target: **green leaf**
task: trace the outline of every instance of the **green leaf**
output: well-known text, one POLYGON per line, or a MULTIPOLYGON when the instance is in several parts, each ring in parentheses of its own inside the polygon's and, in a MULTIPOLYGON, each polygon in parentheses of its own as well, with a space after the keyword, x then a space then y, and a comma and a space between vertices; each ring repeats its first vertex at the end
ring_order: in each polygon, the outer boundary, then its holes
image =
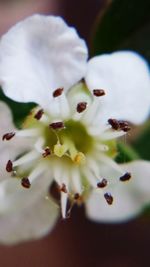
POLYGON ((24 119, 29 113, 31 109, 36 105, 32 103, 19 103, 12 100, 5 96, 3 92, 2 91, 1 89, 0 91, 0 101, 4 101, 10 108, 12 112, 13 116, 13 119, 16 126, 19 126, 24 119))
POLYGON ((92 54, 94 55, 117 50, 127 49, 134 50, 142 54, 150 61, 150 37, 149 39, 150 33, 150 1, 148 0, 140 1, 142 0, 119 0, 109 1, 107 0, 107 6, 104 11, 102 11, 97 22, 94 36, 93 41, 92 54))
POLYGON ((117 147, 118 153, 115 159, 118 163, 123 163, 138 159, 140 158, 137 152, 138 151, 136 151, 130 146, 126 144, 124 144, 120 142, 120 143, 117 144, 117 147))
POLYGON ((148 122, 148 123, 143 131, 139 137, 134 141, 132 145, 133 145, 133 147, 137 152, 140 156, 142 158, 148 160, 150 160, 150 122, 148 122))

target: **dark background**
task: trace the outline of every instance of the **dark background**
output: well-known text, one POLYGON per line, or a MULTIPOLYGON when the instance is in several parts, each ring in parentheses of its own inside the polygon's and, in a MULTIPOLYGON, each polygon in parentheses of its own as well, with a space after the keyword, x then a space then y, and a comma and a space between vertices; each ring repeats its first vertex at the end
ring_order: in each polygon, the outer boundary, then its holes
MULTIPOLYGON (((28 266, 39 267, 102 267, 140 267, 149 266, 150 228, 150 217, 144 216, 125 224, 107 225, 94 223, 87 220, 84 214, 84 208, 74 208, 71 215, 71 218, 64 221, 60 219, 51 234, 41 240, 29 242, 20 245, 8 247, 4 246, 0 246, 0 266, 5 267, 24 267, 28 266)), ((6 31, 14 22, 34 12, 50 13, 60 15, 62 15, 69 24, 75 26, 82 37, 89 41, 90 34, 94 21, 100 10, 104 5, 104 1, 96 0, 77 1, 70 0, 50 1, 46 1, 39 5, 39 1, 38 0, 28 9, 22 9, 22 13, 13 10, 9 0, 7 6, 3 7, 6 1, 0 1, 0 11, 1 15, 4 7, 5 11, 8 16, 0 16, 0 29, 1 33, 6 31)))
POLYGON ((150 221, 150 218, 141 218, 132 222, 120 225, 106 225, 93 223, 87 220, 82 209, 75 209, 72 213, 71 218, 64 221, 59 220, 59 222, 50 235, 40 240, 11 247, 0 246, 0 251, 1 267, 7 267, 11 266, 16 267, 24 267, 28 266, 43 267, 100 267, 142 267, 149 266, 150 221))

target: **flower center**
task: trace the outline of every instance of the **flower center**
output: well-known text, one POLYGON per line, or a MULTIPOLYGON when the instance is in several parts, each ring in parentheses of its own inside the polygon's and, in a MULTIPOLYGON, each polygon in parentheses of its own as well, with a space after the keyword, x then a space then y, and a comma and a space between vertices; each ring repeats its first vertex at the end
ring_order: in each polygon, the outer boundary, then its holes
MULTIPOLYGON (((39 149, 44 149, 43 154, 44 158, 51 155, 51 156, 56 156, 60 158, 63 157, 68 157, 71 161, 75 163, 80 164, 84 163, 86 155, 91 152, 94 147, 94 139, 87 131, 86 127, 80 121, 76 121, 72 119, 61 121, 57 121, 49 123, 51 121, 47 113, 47 120, 46 122, 39 119, 39 115, 43 111, 39 110, 37 112, 33 111, 34 116, 32 115, 29 116, 24 125, 27 129, 34 129, 35 132, 37 130, 39 142, 39 149), (38 118, 36 121, 35 118, 38 118)), ((52 158, 48 157, 49 161, 52 158)), ((33 131, 31 130, 31 135, 33 131)))
MULTIPOLYGON (((33 110, 24 123, 23 129, 15 133, 8 133, 3 136, 3 140, 9 140, 15 137, 25 137, 29 139, 30 147, 29 152, 22 156, 18 156, 13 162, 9 159, 5 169, 10 172, 20 178, 22 186, 26 188, 30 188, 35 180, 45 173, 48 173, 51 185, 54 180, 57 184, 61 197, 62 216, 66 218, 67 199, 80 203, 84 200, 91 190, 105 190, 111 183, 108 178, 101 175, 101 171, 106 167, 117 170, 120 181, 124 182, 130 179, 130 173, 126 173, 112 160, 116 153, 116 144, 115 139, 125 134, 130 128, 127 122, 110 119, 103 125, 99 124, 95 125, 96 118, 99 108, 100 100, 105 94, 104 90, 100 89, 93 90, 93 99, 91 95, 89 103, 81 100, 76 104, 74 109, 68 98, 64 93, 62 88, 59 88, 53 92, 54 101, 56 100, 58 114, 53 114, 38 108, 33 110)), ((104 191, 104 197, 110 206, 113 202, 113 198, 110 193, 104 191)))

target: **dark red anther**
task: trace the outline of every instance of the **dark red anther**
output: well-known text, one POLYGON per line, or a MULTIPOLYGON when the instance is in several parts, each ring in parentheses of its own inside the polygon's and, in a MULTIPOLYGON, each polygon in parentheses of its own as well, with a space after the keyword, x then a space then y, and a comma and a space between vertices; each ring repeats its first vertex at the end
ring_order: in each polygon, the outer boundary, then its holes
POLYGON ((105 193, 104 196, 105 199, 109 205, 112 205, 113 201, 113 198, 111 194, 109 193, 105 193))
POLYGON ((53 97, 55 98, 59 96, 63 93, 64 89, 63 88, 60 88, 56 89, 53 93, 53 97))
POLYGON ((126 121, 119 120, 118 123, 119 121, 120 129, 123 130, 125 132, 127 132, 131 130, 131 127, 130 127, 128 122, 126 121))
POLYGON ((6 140, 9 141, 11 139, 15 136, 15 133, 13 132, 9 132, 11 133, 7 133, 3 135, 2 140, 6 140))
POLYGON ((102 181, 97 183, 97 187, 99 188, 103 188, 107 186, 108 183, 106 179, 102 179, 102 181))
POLYGON ((50 155, 51 153, 50 148, 48 147, 46 147, 44 151, 45 151, 42 155, 44 158, 50 155))
POLYGON ((120 129, 120 125, 118 120, 110 118, 108 121, 108 122, 112 127, 114 130, 119 130, 120 129))
POLYGON ((129 126, 125 126, 122 130, 125 132, 127 132, 131 130, 131 127, 129 126))
POLYGON ((31 184, 28 178, 27 177, 23 177, 25 178, 22 178, 21 183, 23 187, 29 189, 31 186, 31 184))
POLYGON ((78 113, 79 113, 83 112, 86 108, 87 107, 87 103, 85 102, 80 102, 79 104, 78 102, 76 109, 78 113))
POLYGON ((108 121, 108 122, 112 127, 114 130, 121 130, 125 132, 129 132, 127 131, 131 130, 131 128, 128 123, 127 121, 118 120, 110 118, 108 121))
POLYGON ((8 172, 12 172, 13 170, 13 164, 11 160, 9 160, 6 165, 6 171, 8 172))
POLYGON ((126 173, 118 179, 120 179, 120 181, 124 182, 130 180, 131 178, 131 173, 127 172, 126 173))
POLYGON ((105 91, 102 89, 94 89, 93 92, 94 95, 98 97, 104 96, 105 95, 105 91))
POLYGON ((42 109, 40 109, 34 116, 35 119, 40 120, 43 114, 44 114, 44 110, 42 109))
POLYGON ((74 196, 74 200, 78 200, 80 197, 79 193, 75 193, 74 196))
POLYGON ((57 130, 62 129, 65 127, 63 122, 56 122, 52 123, 48 126, 51 128, 55 130, 59 129, 57 130))
POLYGON ((63 183, 61 187, 59 187, 59 190, 64 193, 67 193, 67 189, 65 184, 63 183))
POLYGON ((120 128, 122 128, 129 125, 127 121, 119 120, 118 123, 119 121, 120 128))

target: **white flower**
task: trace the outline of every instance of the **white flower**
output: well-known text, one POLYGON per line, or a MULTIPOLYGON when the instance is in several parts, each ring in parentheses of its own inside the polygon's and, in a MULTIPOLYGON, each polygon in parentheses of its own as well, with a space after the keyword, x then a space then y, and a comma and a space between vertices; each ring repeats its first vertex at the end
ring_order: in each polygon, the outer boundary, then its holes
MULTIPOLYGON (((69 198, 71 206, 75 203, 79 204, 85 202, 87 214, 91 219, 102 221, 116 221, 127 220, 140 212, 143 206, 150 201, 150 196, 148 187, 150 174, 150 163, 143 161, 135 162, 119 166, 114 160, 117 152, 115 139, 126 134, 131 128, 125 120, 138 124, 144 121, 149 114, 150 100, 150 82, 149 69, 145 60, 136 53, 123 51, 96 57, 87 62, 87 48, 85 42, 79 37, 74 29, 67 26, 65 22, 59 17, 35 15, 19 23, 3 36, 0 43, 0 82, 5 94, 12 99, 21 102, 34 102, 38 104, 26 120, 21 130, 14 130, 8 129, 3 136, 4 144, 14 141, 24 143, 24 138, 28 139, 28 146, 17 151, 17 144, 10 150, 10 154, 6 165, 7 173, 14 177, 2 179, 0 186, 0 191, 2 199, 0 207, 0 214, 10 217, 19 214, 19 219, 12 224, 12 228, 7 224, 3 231, 4 237, 0 237, 3 242, 15 242, 26 239, 38 237, 46 233, 54 223, 58 210, 52 202, 52 197, 49 188, 53 185, 60 192, 62 217, 68 216, 67 203, 69 198), (21 223, 31 210, 35 211, 24 229, 18 226, 20 219, 21 223), (15 151, 13 157, 11 153, 12 150, 15 151), (124 182, 131 179, 130 183, 124 182), (15 234, 12 233, 15 227, 15 234)), ((1 223, 6 223, 4 218, 1 223)), ((9 119, 3 115, 6 121, 9 119)))

